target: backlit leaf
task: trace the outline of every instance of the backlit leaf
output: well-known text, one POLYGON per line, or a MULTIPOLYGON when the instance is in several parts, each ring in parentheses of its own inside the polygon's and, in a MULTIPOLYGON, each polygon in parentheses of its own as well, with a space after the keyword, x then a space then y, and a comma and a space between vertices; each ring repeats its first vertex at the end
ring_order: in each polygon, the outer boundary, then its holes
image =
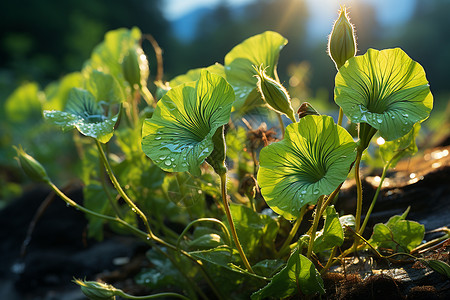
POLYGON ((200 175, 200 166, 213 151, 214 147, 213 137, 217 130, 229 121, 234 94, 232 88, 222 77, 203 70, 198 81, 182 84, 170 90, 158 103, 152 118, 144 121, 142 135, 142 148, 145 154, 151 158, 159 167, 166 171, 173 172, 179 172, 188 171, 195 175, 200 175))
POLYGON ((308 295, 319 293, 324 294, 325 292, 322 278, 321 278, 319 273, 315 268, 313 263, 307 258, 299 253, 298 249, 293 252, 284 268, 280 272, 275 275, 270 283, 260 290, 251 295, 251 300, 265 299, 268 297, 276 297, 276 299, 280 299, 301 293, 308 295))
POLYGON ((86 136, 92 137, 105 144, 112 137, 114 129, 118 116, 108 117, 103 114, 103 110, 97 102, 92 94, 85 90, 74 88, 69 94, 69 99, 66 107, 66 111, 44 111, 44 118, 51 123, 60 127, 64 130, 68 130, 76 127, 80 133, 86 136))
POLYGON ((256 89, 257 78, 253 76, 257 74, 253 66, 263 66, 266 70, 266 74, 272 78, 277 78, 276 69, 280 52, 287 43, 286 39, 278 33, 271 31, 267 31, 261 34, 253 36, 245 40, 233 48, 225 57, 225 70, 227 81, 232 85, 236 95, 236 100, 233 106, 234 110, 244 113, 257 105, 263 105, 261 98, 256 89))
POLYGON ((387 141, 395 140, 410 132, 415 123, 424 121, 428 117, 433 106, 433 99, 424 70, 421 65, 414 61, 400 48, 381 50, 370 49, 364 55, 351 58, 340 68, 335 80, 335 101, 343 110, 353 123, 367 123, 379 131, 380 135, 387 141))
POLYGON ((301 209, 304 205, 316 203, 319 197, 330 193, 347 178, 351 163, 355 160, 356 154, 355 150, 356 146, 350 134, 343 128, 335 124, 332 118, 327 116, 315 116, 311 115, 303 118, 298 122, 287 126, 284 140, 272 144, 262 149, 260 156, 260 168, 258 174, 258 182, 261 187, 261 192, 267 203, 274 211, 288 219, 294 219, 298 217, 301 209))

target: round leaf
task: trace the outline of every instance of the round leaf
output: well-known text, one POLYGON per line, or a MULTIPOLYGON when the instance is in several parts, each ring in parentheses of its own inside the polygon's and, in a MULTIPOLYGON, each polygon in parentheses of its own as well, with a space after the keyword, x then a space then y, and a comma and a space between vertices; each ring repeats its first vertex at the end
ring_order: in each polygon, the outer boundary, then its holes
POLYGON ((415 123, 420 122, 428 118, 433 105, 433 99, 424 70, 418 63, 414 61, 400 48, 381 50, 369 49, 366 54, 349 59, 339 70, 335 80, 335 101, 343 110, 346 115, 355 123, 364 122, 379 130, 380 135, 387 141, 398 139, 410 131, 415 123))
POLYGON ((171 172, 179 172, 188 171, 195 175, 200 175, 199 167, 212 152, 214 148, 213 137, 219 127, 229 122, 234 95, 232 88, 222 77, 203 70, 198 81, 182 84, 170 90, 158 103, 152 118, 144 121, 142 134, 143 138, 142 143, 143 150, 161 169, 171 172))
POLYGON ((287 43, 286 39, 278 33, 270 31, 250 37, 232 49, 225 57, 225 70, 227 81, 232 85, 236 95, 236 100, 234 104, 234 109, 239 110, 248 104, 255 105, 256 100, 263 104, 258 93, 252 93, 256 88, 257 79, 254 76, 256 72, 253 66, 262 66, 266 68, 266 74, 272 78, 276 78, 276 68, 280 52, 287 43))
POLYGON ((304 205, 316 203, 319 196, 331 193, 336 187, 346 179, 351 163, 356 159, 356 144, 349 133, 341 127, 335 124, 332 118, 327 116, 320 116, 310 115, 301 119, 298 123, 294 123, 287 126, 284 140, 270 145, 262 149, 260 156, 260 168, 258 174, 258 180, 261 190, 266 202, 274 211, 288 219, 298 218, 300 210, 304 205))

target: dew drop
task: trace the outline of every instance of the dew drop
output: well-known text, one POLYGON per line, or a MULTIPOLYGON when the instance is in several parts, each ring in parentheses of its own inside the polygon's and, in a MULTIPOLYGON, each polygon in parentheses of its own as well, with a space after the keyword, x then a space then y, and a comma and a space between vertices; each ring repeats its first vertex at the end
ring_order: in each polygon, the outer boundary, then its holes
POLYGON ((315 196, 316 195, 319 194, 319 190, 317 189, 315 190, 314 191, 315 196))
POLYGON ((174 158, 170 158, 170 159, 173 163, 175 159, 174 158))
POLYGON ((156 139, 154 140, 159 140, 163 137, 160 136, 158 136, 154 138, 156 139))
POLYGON ((184 167, 188 166, 187 165, 187 164, 183 162, 182 165, 184 167))
POLYGON ((393 119, 395 119, 395 116, 390 117, 393 119))
POLYGON ((161 160, 163 160, 167 157, 165 156, 160 156, 159 159, 161 160))
POLYGON ((403 117, 407 118, 409 115, 406 113, 401 115, 403 115, 403 117))
POLYGON ((377 122, 381 124, 382 123, 382 119, 377 119, 377 122))
POLYGON ((170 166, 172 162, 169 160, 165 160, 164 163, 166 166, 170 166))
POLYGON ((306 194, 306 190, 304 190, 300 193, 302 194, 306 194))

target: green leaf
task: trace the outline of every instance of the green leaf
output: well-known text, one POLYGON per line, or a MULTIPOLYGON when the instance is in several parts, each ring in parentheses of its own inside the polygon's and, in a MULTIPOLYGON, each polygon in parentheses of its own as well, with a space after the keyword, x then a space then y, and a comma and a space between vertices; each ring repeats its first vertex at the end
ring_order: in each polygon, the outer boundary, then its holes
POLYGON ((440 260, 424 260, 426 259, 422 260, 421 261, 426 263, 430 268, 448 278, 450 278, 450 265, 440 260))
POLYGON ((284 261, 280 259, 266 259, 261 261, 260 261, 254 265, 252 267, 255 273, 265 277, 270 278, 271 277, 285 265, 284 261))
POLYGON ((221 76, 225 78, 225 73, 224 66, 218 63, 214 64, 205 68, 198 68, 189 70, 186 74, 179 75, 169 81, 169 85, 171 88, 175 87, 184 83, 196 81, 200 78, 201 72, 204 69, 208 70, 211 73, 221 76))
POLYGON ((130 49, 134 47, 139 41, 141 37, 141 32, 137 27, 133 27, 131 30, 124 28, 110 31, 105 34, 105 37, 103 42, 96 46, 91 55, 91 58, 86 63, 84 67, 84 71, 88 71, 93 69, 108 73, 121 80, 125 81, 122 74, 122 68, 121 63, 124 57, 130 49))
POLYGON ((196 176, 201 175, 200 166, 214 150, 213 136, 219 128, 229 122, 234 95, 232 88, 222 77, 203 70, 198 81, 180 85, 168 91, 166 95, 158 102, 157 107, 151 119, 146 119, 143 124, 142 135, 142 148, 145 154, 151 158, 161 169, 170 172, 180 172, 187 171, 196 176))
POLYGON ((80 133, 86 136, 92 137, 103 143, 108 142, 113 135, 114 127, 117 121, 118 115, 111 117, 107 117, 103 115, 103 111, 99 104, 95 100, 94 96, 90 93, 88 91, 77 88, 73 88, 69 94, 69 99, 66 107, 66 111, 44 111, 44 118, 51 123, 60 127, 64 130, 68 130, 76 127, 80 133))
POLYGON ((239 253, 236 249, 231 248, 227 246, 219 246, 219 247, 207 250, 189 252, 189 254, 193 256, 198 259, 200 259, 219 266, 224 267, 232 271, 238 272, 244 274, 246 272, 237 266, 242 262, 240 258, 239 253))
POLYGON ((260 167, 258 173, 258 181, 261 188, 261 192, 269 206, 277 213, 282 215, 287 219, 294 219, 298 217, 301 209, 304 205, 316 203, 319 197, 330 193, 347 178, 350 166, 356 157, 355 144, 350 134, 343 128, 335 124, 332 118, 327 116, 316 116, 310 115, 303 118, 298 122, 287 126, 284 140, 272 144, 262 149, 260 156, 260 167))
POLYGON ((10 122, 16 123, 20 123, 32 119, 41 119, 41 104, 44 99, 44 94, 39 91, 39 87, 37 83, 26 83, 17 88, 5 101, 5 115, 10 122))
POLYGON ((66 75, 59 81, 48 84, 45 89, 46 100, 43 105, 43 109, 48 110, 57 110, 61 111, 65 108, 70 90, 75 87, 83 87, 83 78, 82 74, 78 72, 74 72, 66 75))
POLYGON ((261 34, 253 36, 245 40, 233 48, 225 57, 225 70, 227 81, 232 85, 236 95, 236 100, 233 106, 234 110, 243 113, 258 105, 263 105, 261 98, 256 89, 257 78, 253 76, 257 74, 253 66, 260 66, 267 67, 266 74, 272 78, 277 78, 276 69, 280 52, 287 43, 286 39, 278 33, 271 31, 267 31, 261 34))
POLYGON ((279 228, 279 224, 269 216, 256 213, 251 209, 242 205, 231 204, 230 206, 231 214, 233 218, 240 242, 243 248, 250 258, 263 258, 266 253, 274 247, 275 239, 279 228))
POLYGON ((92 70, 84 73, 85 79, 86 90, 90 92, 95 98, 97 102, 114 103, 118 103, 126 101, 126 96, 120 85, 117 81, 112 75, 108 74, 96 70, 92 70))
POLYGON ((408 252, 420 244, 423 240, 425 231, 424 226, 414 221, 405 220, 407 214, 409 210, 409 207, 402 216, 392 216, 386 224, 379 223, 374 226, 372 236, 369 242, 374 246, 380 248, 386 248, 395 250, 397 252, 408 252))
POLYGON ((339 219, 339 216, 334 207, 335 206, 328 206, 324 213, 325 221, 323 229, 317 233, 314 243, 313 251, 317 253, 326 250, 330 249, 336 246, 341 246, 344 240, 344 232, 339 219))
POLYGON ((416 123, 411 131, 405 135, 398 139, 392 141, 388 141, 381 145, 380 146, 380 153, 382 158, 385 162, 392 161, 389 167, 393 168, 401 158, 408 156, 413 156, 418 150, 416 143, 416 139, 421 127, 420 123, 416 123))
POLYGON ((315 268, 313 263, 307 258, 299 253, 298 249, 293 252, 284 268, 280 272, 275 275, 270 283, 260 290, 251 295, 252 300, 264 299, 268 297, 274 297, 280 299, 298 294, 300 291, 304 294, 309 295, 318 293, 323 294, 325 293, 323 282, 318 271, 315 268))
POLYGON ((428 117, 433 106, 433 99, 424 70, 418 63, 413 61, 401 48, 381 50, 370 49, 364 55, 351 58, 340 68, 335 80, 335 101, 343 110, 353 123, 367 123, 379 130, 380 135, 387 141, 398 139, 411 131, 415 123, 424 121, 428 117))

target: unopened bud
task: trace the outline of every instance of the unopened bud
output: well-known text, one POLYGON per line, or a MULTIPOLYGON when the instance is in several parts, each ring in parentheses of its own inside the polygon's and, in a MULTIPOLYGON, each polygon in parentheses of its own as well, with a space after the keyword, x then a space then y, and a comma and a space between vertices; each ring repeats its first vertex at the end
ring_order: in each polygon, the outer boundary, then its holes
POLYGON ((128 52, 124 57, 122 63, 122 69, 124 77, 129 84, 133 87, 137 85, 140 89, 142 86, 146 86, 149 73, 148 61, 146 56, 141 47, 136 46, 130 48, 128 52))
POLYGON ((16 158, 20 166, 27 176, 33 180, 38 181, 49 182, 50 180, 43 166, 35 159, 31 156, 26 153, 21 146, 17 147, 14 147, 17 152, 17 156, 16 158))
POLYGON ((297 112, 299 119, 300 119, 308 115, 320 115, 312 106, 310 103, 306 102, 302 103, 297 112))
POLYGON ((357 51, 355 34, 353 25, 350 23, 346 8, 344 5, 340 10, 338 19, 334 23, 332 31, 329 37, 328 48, 328 52, 330 56, 335 63, 337 69, 344 65, 347 60, 355 56, 357 51))
POLYGON ((92 300, 114 300, 116 294, 119 290, 110 285, 103 283, 93 281, 89 281, 77 279, 73 280, 73 282, 79 285, 83 294, 87 297, 92 300))
POLYGON ((269 77, 265 72, 265 70, 262 66, 258 68, 254 66, 254 68, 257 72, 256 78, 258 79, 257 86, 263 100, 274 110, 280 113, 286 114, 295 124, 296 121, 294 115, 294 111, 291 105, 290 97, 284 86, 275 80, 269 77))

